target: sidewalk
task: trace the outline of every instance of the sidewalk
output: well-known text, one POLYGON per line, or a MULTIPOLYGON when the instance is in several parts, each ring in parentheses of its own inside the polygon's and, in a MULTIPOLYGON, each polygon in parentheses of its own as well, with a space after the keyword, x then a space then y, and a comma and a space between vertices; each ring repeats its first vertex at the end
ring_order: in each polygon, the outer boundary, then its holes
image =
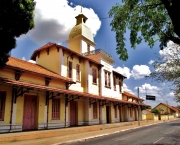
MULTIPOLYGON (((107 124, 88 126, 75 127, 50 130, 45 130, 28 132, 10 133, 4 134, 0 134, 0 144, 7 145, 27 145, 31 144, 36 145, 57 145, 66 143, 70 142, 87 140, 93 138, 111 134, 121 132, 126 130, 135 129, 140 127, 147 126, 154 124, 166 122, 164 121, 154 121, 151 120, 147 121, 140 121, 140 126, 138 125, 138 121, 128 122, 115 123, 111 124, 107 124)), ((167 121, 171 121, 173 120, 169 120, 167 121)), ((175 120, 177 119, 172 119, 175 120)))

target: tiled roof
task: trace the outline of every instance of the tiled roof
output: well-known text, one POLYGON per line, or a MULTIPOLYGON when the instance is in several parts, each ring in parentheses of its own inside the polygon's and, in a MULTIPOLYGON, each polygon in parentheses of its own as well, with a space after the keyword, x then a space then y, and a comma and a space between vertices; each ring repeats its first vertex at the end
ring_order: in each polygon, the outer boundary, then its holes
POLYGON ((178 107, 172 106, 170 106, 179 111, 180 111, 180 109, 178 107))
POLYGON ((171 106, 164 103, 160 103, 162 104, 171 109, 171 110, 178 111, 178 109, 171 106))
MULTIPOLYGON (((10 84, 15 86, 19 86, 23 87, 43 90, 50 91, 58 93, 68 94, 72 95, 76 95, 80 97, 84 97, 96 99, 101 100, 115 102, 126 104, 138 105, 138 104, 134 102, 130 102, 117 99, 113 98, 103 97, 105 96, 100 96, 88 93, 80 92, 71 90, 67 90, 53 87, 46 86, 38 84, 28 83, 30 82, 19 81, 13 80, 6 78, 4 78, 0 77, 0 82, 3 83, 10 84)), ((143 106, 147 106, 149 105, 141 104, 139 105, 143 106)))
POLYGON ((55 47, 60 48, 64 50, 74 54, 80 57, 95 63, 99 65, 103 66, 103 65, 96 61, 87 57, 80 54, 74 51, 63 46, 59 45, 58 44, 49 42, 49 43, 46 44, 39 48, 35 50, 31 56, 31 59, 34 60, 35 60, 38 53, 39 52, 43 50, 45 50, 50 47, 53 46, 57 46, 55 47))
POLYGON ((160 105, 161 104, 176 112, 178 111, 178 109, 164 103, 161 103, 159 104, 155 107, 153 109, 160 105))
POLYGON ((17 58, 11 57, 9 57, 9 61, 6 63, 6 67, 12 67, 10 68, 20 69, 24 71, 27 71, 41 75, 43 75, 47 77, 52 78, 61 79, 62 81, 73 82, 72 79, 71 79, 61 76, 60 75, 53 72, 39 65, 25 61, 17 58))
POLYGON ((121 94, 123 94, 129 97, 135 98, 140 100, 144 100, 145 99, 139 98, 136 96, 125 91, 121 94))

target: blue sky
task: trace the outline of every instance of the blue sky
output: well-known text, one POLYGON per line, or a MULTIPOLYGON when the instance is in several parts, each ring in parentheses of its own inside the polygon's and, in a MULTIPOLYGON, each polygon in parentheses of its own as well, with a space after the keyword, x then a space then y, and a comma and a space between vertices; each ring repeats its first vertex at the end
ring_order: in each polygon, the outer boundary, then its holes
MULTIPOLYGON (((161 102, 166 103, 166 99, 168 102, 168 104, 176 106, 177 104, 173 99, 173 92, 169 89, 169 85, 165 83, 157 83, 150 80, 144 79, 144 75, 146 75, 153 70, 152 66, 149 62, 156 59, 159 54, 159 50, 158 43, 151 49, 147 43, 142 43, 137 46, 136 50, 131 48, 129 42, 129 31, 125 34, 127 39, 126 44, 126 48, 128 48, 129 59, 126 61, 121 61, 116 53, 116 46, 115 33, 111 30, 110 23, 112 19, 108 17, 108 13, 112 6, 121 1, 116 0, 98 0, 94 1, 90 0, 83 0, 82 3, 83 8, 82 11, 88 18, 87 24, 92 31, 94 35, 94 40, 96 44, 96 49, 101 48, 113 56, 114 61, 115 59, 114 68, 122 74, 128 77, 124 82, 124 89, 136 95, 137 95, 137 87, 140 87, 140 97, 145 98, 146 92, 148 95, 152 95, 156 96, 156 101, 145 101, 145 103, 149 104, 153 107, 161 102)), ((81 0, 36 0, 35 21, 35 28, 19 38, 17 38, 17 46, 11 53, 12 56, 17 58, 29 60, 32 53, 36 49, 45 44, 49 42, 54 42, 67 47, 66 41, 68 37, 69 32, 75 24, 75 19, 74 17, 80 13, 80 8, 81 0)))

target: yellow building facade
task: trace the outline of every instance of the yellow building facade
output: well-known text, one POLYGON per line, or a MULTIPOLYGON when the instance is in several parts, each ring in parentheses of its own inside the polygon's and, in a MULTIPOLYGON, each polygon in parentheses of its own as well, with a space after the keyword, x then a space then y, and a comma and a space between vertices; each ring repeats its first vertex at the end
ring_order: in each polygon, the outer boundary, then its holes
POLYGON ((76 18, 77 22, 70 32, 68 41, 67 39, 68 48, 62 46, 54 43, 48 43, 33 52, 31 59, 35 61, 35 63, 30 62, 11 57, 4 67, 0 71, 0 132, 8 132, 32 130, 57 128, 82 125, 89 125, 137 120, 138 112, 137 108, 138 106, 142 107, 147 105, 142 104, 142 100, 131 94, 122 91, 122 87, 123 81, 126 77, 114 70, 113 65, 114 61, 111 56, 101 49, 95 49, 95 45, 91 31, 85 24, 87 17, 80 13, 76 18))
POLYGON ((159 110, 160 114, 163 115, 173 115, 174 117, 178 117, 177 113, 178 115, 178 108, 177 108, 173 106, 168 105, 168 104, 161 103, 159 104, 152 109, 155 110, 155 109, 159 110))

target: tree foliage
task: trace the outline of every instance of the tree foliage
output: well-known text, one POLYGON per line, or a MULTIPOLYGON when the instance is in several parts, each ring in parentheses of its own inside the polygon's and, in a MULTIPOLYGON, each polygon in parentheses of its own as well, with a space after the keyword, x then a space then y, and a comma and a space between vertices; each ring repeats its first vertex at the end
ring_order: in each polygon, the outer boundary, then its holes
POLYGON ((158 82, 170 82, 172 83, 171 88, 172 89, 174 90, 175 98, 177 102, 180 102, 180 53, 179 55, 180 50, 180 46, 174 43, 170 43, 169 46, 162 51, 160 51, 161 56, 158 56, 158 60, 153 63, 153 65, 155 69, 155 71, 150 74, 151 75, 147 77, 150 78, 158 82), (165 53, 162 53, 163 52, 165 53))
POLYGON ((169 40, 173 41, 175 43, 180 44, 180 17, 177 16, 180 10, 179 9, 179 5, 180 1, 176 0, 122 0, 122 4, 117 3, 115 6, 113 6, 109 12, 109 16, 113 18, 111 22, 112 31, 116 31, 116 41, 117 43, 116 48, 117 54, 120 54, 119 58, 124 61, 128 59, 128 55, 126 46, 125 45, 126 38, 125 37, 126 30, 129 29, 130 31, 130 41, 131 47, 135 49, 137 44, 140 44, 143 40, 148 43, 148 45, 152 48, 157 41, 161 42, 160 43, 160 48, 163 49, 166 45, 169 40))
POLYGON ((177 105, 177 108, 180 109, 180 105, 177 105))
POLYGON ((159 114, 160 114, 160 111, 158 109, 154 109, 153 108, 152 113, 159 114))
POLYGON ((20 36, 21 34, 25 34, 31 29, 34 27, 34 14, 35 4, 34 0, 1 0, 0 9, 0 21, 1 19, 0 27, 0 39, 1 43, 0 54, 0 67, 2 67, 8 60, 9 54, 12 49, 16 47, 16 38, 20 36))

